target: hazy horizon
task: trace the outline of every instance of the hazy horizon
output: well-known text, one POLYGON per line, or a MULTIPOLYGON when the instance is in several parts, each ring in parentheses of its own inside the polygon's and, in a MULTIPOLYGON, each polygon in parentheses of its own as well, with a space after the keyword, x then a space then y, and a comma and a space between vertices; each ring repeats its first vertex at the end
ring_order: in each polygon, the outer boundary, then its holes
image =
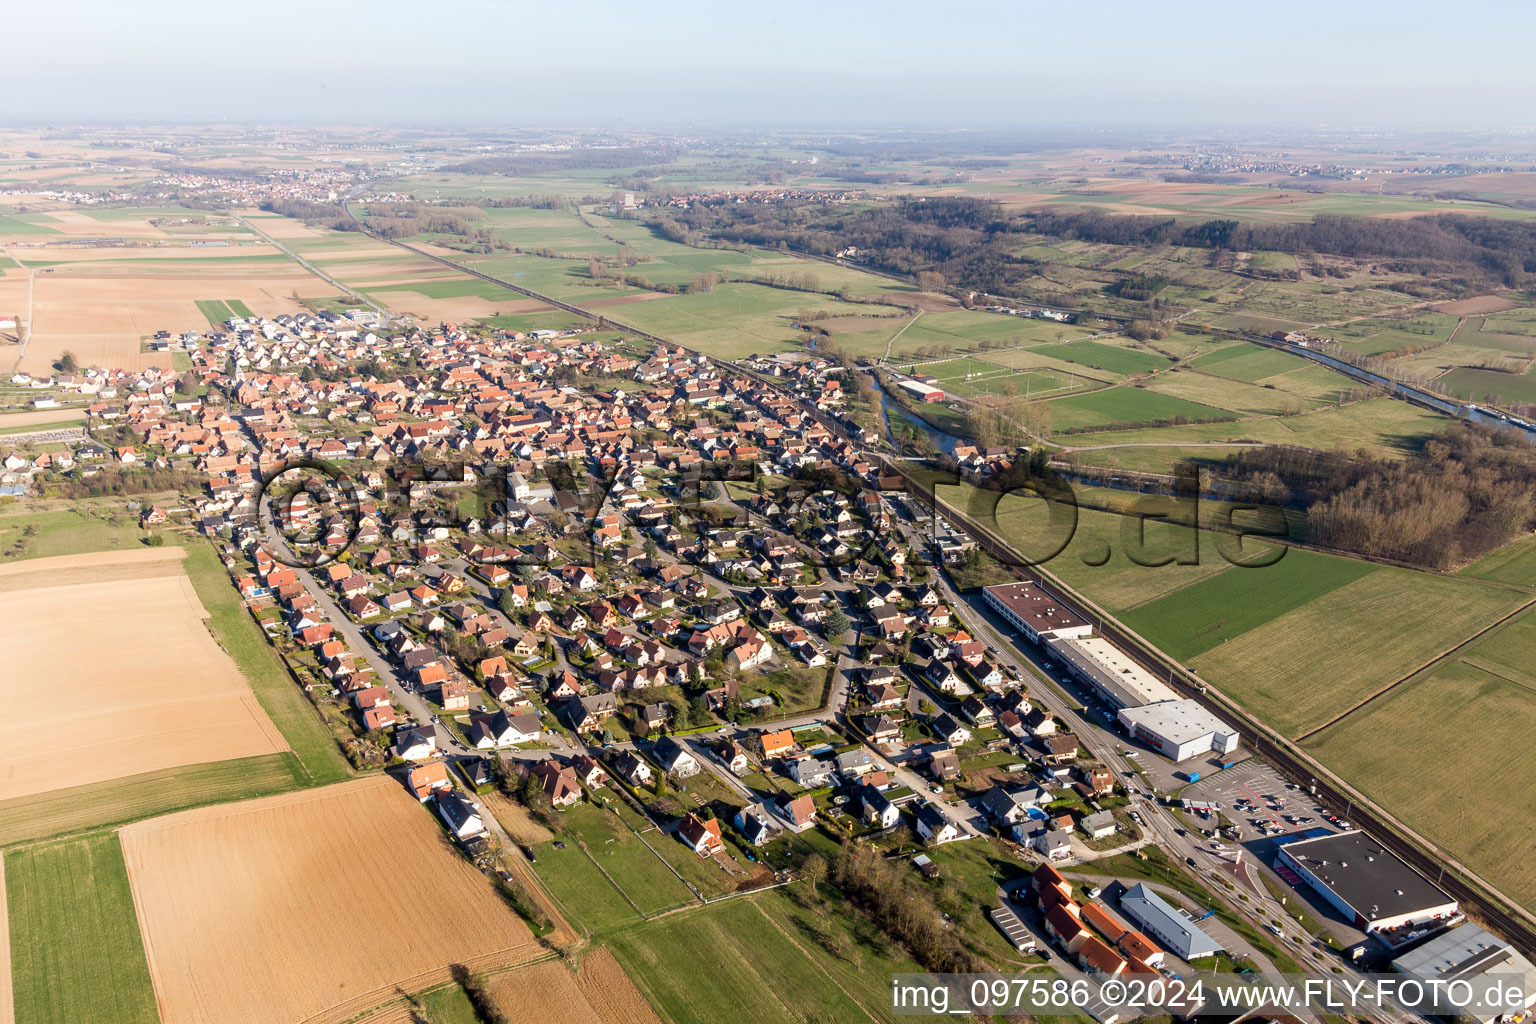
POLYGON ((910 1, 836 6, 789 0, 770 9, 734 10, 688 1, 658 11, 599 0, 576 8, 489 0, 447 0, 429 9, 390 0, 312 5, 280 0, 255 8, 220 8, 169 0, 126 6, 86 0, 12 10, 0 120, 16 122, 188 121, 643 127, 963 127, 1307 126, 1446 129, 1518 128, 1536 122, 1525 103, 1534 79, 1518 47, 1536 28, 1533 11, 1474 0, 1446 23, 1444 8, 1420 3, 1338 5, 1306 0, 1281 12, 1213 2, 1096 5, 1091 12, 985 1, 941 13, 910 1))

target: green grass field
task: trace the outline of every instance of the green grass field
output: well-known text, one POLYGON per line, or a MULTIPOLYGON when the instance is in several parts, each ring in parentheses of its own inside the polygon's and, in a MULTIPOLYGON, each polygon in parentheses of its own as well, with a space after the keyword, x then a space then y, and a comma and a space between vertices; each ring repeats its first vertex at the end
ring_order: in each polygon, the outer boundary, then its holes
POLYGON ((121 849, 114 833, 101 833, 84 838, 8 851, 5 857, 6 902, 10 925, 11 963, 15 1019, 20 1024, 139 1024, 158 1024, 159 1017, 121 849))
POLYGON ((627 973, 663 1018, 678 1024, 715 1024, 723 1007, 730 1007, 732 1019, 748 1024, 780 1024, 787 1021, 847 1021, 888 1018, 890 973, 921 970, 898 954, 878 951, 850 937, 865 931, 850 911, 834 908, 815 914, 776 891, 679 914, 614 934, 608 941, 627 973), (835 932, 847 933, 851 963, 827 953, 817 935, 835 932))
MULTIPOLYGON (((1126 387, 1115 387, 1102 390, 1050 400, 1051 422, 1054 430, 1096 428, 1122 424, 1149 424, 1180 418, 1191 421, 1201 421, 1231 419, 1233 414, 1225 410, 1145 389, 1126 387)), ((1076 445, 1077 441, 1073 439, 1067 443, 1076 445)))
POLYGON ((893 312, 895 307, 852 307, 831 297, 752 284, 733 283, 717 286, 711 292, 671 296, 602 309, 603 313, 623 323, 722 358, 735 359, 754 353, 767 353, 801 348, 804 335, 790 327, 800 309, 824 310, 835 315, 849 310, 893 312))
MULTIPOLYGON (((646 916, 693 902, 693 896, 668 868, 667 864, 648 848, 615 813, 581 802, 564 812, 561 822, 570 834, 566 838, 568 849, 574 839, 585 843, 588 851, 612 880, 646 916)), ((650 831, 645 838, 654 847, 677 842, 659 831, 650 831)))
POLYGON ((184 566, 209 616, 209 626, 244 675, 265 712, 284 737, 313 784, 319 785, 344 780, 352 774, 333 736, 280 661, 263 634, 244 608, 211 544, 191 541, 184 566))
POLYGON ((227 303, 221 300, 194 300, 197 308, 213 326, 220 326, 235 315, 231 310, 227 303))
POLYGON ((1536 378, 1527 373, 1508 373, 1477 368, 1458 368, 1441 378, 1456 396, 1466 399, 1502 405, 1513 403, 1536 403, 1536 378))
POLYGON ((0 216, 0 236, 39 234, 58 235, 60 232, 44 223, 35 223, 23 218, 14 216, 0 216))
POLYGON ((1119 374, 1137 374, 1165 368, 1170 364, 1166 358, 1154 353, 1110 345, 1095 341, 1080 341, 1067 344, 1057 344, 1037 346, 1032 351, 1056 358, 1119 374))
POLYGON ((1531 856, 1531 836, 1536 833, 1536 804, 1510 796, 1536 790, 1536 748, 1529 741, 1536 725, 1536 619, 1529 610, 1432 673, 1400 687, 1306 741, 1311 753, 1436 843, 1526 907, 1536 906, 1536 859, 1531 856), (1426 795, 1425 780, 1449 796, 1426 795), (1412 749, 1411 767, 1404 761, 1404 749, 1412 749), (1485 785, 1490 773, 1500 781, 1497 786, 1485 785))
POLYGON ((1460 575, 1536 588, 1536 537, 1526 537, 1503 547, 1460 571, 1460 575))
POLYGON ((1291 549, 1274 565, 1248 569, 1234 566, 1178 590, 1166 596, 1121 613, 1122 621, 1178 660, 1188 660, 1374 571, 1369 563, 1314 553, 1303 549, 1291 549))
POLYGON ((553 309, 548 311, 522 314, 507 314, 481 318, 476 322, 491 328, 527 332, 537 330, 562 330, 572 328, 585 322, 579 317, 559 309, 553 309))
POLYGON ((1311 365, 1309 361, 1298 356, 1248 343, 1242 343, 1195 358, 1189 365, 1216 375, 1250 383, 1311 365))
POLYGON ((556 849, 551 841, 534 847, 538 860, 536 870, 540 878, 574 924, 588 931, 601 933, 622 925, 632 924, 642 919, 636 910, 625 900, 624 895, 573 842, 563 840, 566 849, 556 849))
MULTIPOLYGON (((1363 448, 1374 457, 1399 458, 1418 451, 1424 442, 1451 423, 1448 417, 1391 398, 1377 398, 1337 407, 1322 408, 1296 416, 1078 434, 1066 441, 1074 447, 1141 442, 1203 442, 1254 441, 1352 453, 1363 448)), ((1092 396, 1076 396, 1061 401, 1071 401, 1092 396)))
POLYGON ((291 752, 178 767, 0 802, 0 847, 56 836, 123 824, 189 808, 277 794, 309 785, 311 781, 291 752))
POLYGON ((1456 579, 1382 567, 1207 650, 1190 661, 1191 667, 1286 735, 1297 737, 1321 727, 1371 695, 1414 672, 1518 606, 1529 596, 1456 579))
POLYGON ((127 549, 141 546, 145 534, 138 526, 136 518, 124 510, 103 505, 93 505, 88 509, 0 514, 0 562, 108 550, 127 549), (24 533, 29 526, 35 528, 35 534, 28 538, 24 533), (15 550, 18 543, 22 546, 19 552, 15 550))
POLYGON ((1145 385, 1148 390, 1198 404, 1221 409, 1243 416, 1265 416, 1288 415, 1316 408, 1321 400, 1310 396, 1302 396, 1285 389, 1283 384, 1267 387, 1217 376, 1190 369, 1178 368, 1157 375, 1145 385))

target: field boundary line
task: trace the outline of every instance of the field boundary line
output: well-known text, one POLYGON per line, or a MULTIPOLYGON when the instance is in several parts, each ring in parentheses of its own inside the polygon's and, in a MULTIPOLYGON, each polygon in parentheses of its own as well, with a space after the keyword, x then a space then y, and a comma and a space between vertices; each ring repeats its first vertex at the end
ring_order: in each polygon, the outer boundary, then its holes
POLYGON ((839 989, 864 1012, 869 1019, 878 1023, 879 1019, 850 992, 835 979, 822 963, 815 957, 792 935, 758 904, 754 901, 752 905, 763 918, 817 968, 835 987, 839 989))
POLYGON ((1504 616, 1410 672, 1368 696, 1353 706, 1321 725, 1294 738, 1293 742, 1300 743, 1340 722, 1348 716, 1400 686, 1434 670, 1447 661, 1456 657, 1457 653, 1497 629, 1536 604, 1536 598, 1532 598, 1504 616))
POLYGON ((1496 667, 1491 664, 1480 659, 1465 657, 1457 659, 1463 664, 1503 680, 1530 692, 1536 693, 1536 682, 1527 677, 1517 678, 1511 674, 1514 670, 1500 666, 1496 667))
POLYGON ((591 854, 585 841, 581 839, 576 839, 577 846, 592 864, 625 900, 642 919, 647 919, 645 914, 623 889, 591 854))

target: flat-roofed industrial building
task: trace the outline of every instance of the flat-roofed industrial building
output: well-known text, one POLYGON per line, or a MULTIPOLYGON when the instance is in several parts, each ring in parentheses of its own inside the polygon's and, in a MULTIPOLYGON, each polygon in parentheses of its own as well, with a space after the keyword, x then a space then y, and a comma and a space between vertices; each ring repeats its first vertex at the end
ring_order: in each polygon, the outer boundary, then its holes
POLYGON ((1063 607, 1060 601, 1031 580, 986 587, 983 592, 985 602, 1006 621, 1019 630, 1032 642, 1041 642, 1052 637, 1086 637, 1091 635, 1093 627, 1090 623, 1063 607))
POLYGON ((1173 761, 1180 762, 1206 752, 1229 753, 1237 749, 1240 741, 1240 733, 1193 700, 1183 699, 1119 709, 1117 717, 1133 737, 1147 743, 1173 761))
POLYGON ((1096 637, 1057 637, 1047 639, 1047 646, 1079 680, 1116 709, 1179 700, 1178 694, 1138 665, 1125 653, 1105 639, 1096 637))
POLYGON ((1458 901, 1364 832, 1350 831, 1284 844, 1277 853, 1277 863, 1294 871, 1350 922, 1395 947, 1422 935, 1425 928, 1438 927, 1458 914, 1458 901))
MULTIPOLYGON (((1496 979, 1515 981, 1526 997, 1525 1010, 1536 1006, 1536 966, 1507 943, 1475 924, 1467 923, 1438 935, 1392 961, 1393 969, 1428 985, 1437 981, 1445 985, 1464 980, 1479 989, 1496 979)), ((1467 1013, 1481 1024, 1490 1024, 1519 1014, 1519 1009, 1511 1007, 1502 1014, 1467 1013)))

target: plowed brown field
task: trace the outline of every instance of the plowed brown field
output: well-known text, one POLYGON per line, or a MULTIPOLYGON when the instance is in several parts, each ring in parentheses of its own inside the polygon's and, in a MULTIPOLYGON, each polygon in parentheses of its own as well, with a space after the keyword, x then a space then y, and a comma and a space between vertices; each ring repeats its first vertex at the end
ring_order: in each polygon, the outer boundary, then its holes
POLYGON ((386 1001, 398 990, 416 991, 446 979, 448 965, 462 964, 472 971, 522 962, 541 952, 525 925, 500 899, 484 877, 448 847, 430 815, 390 777, 374 777, 315 790, 184 812, 127 826, 120 836, 163 1024, 280 1024, 346 1019, 386 1001))
POLYGON ((288 748, 255 699, 241 673, 205 627, 207 615, 180 564, 172 559, 180 549, 167 549, 153 558, 122 552, 26 561, 7 568, 0 591, 0 623, 5 623, 4 668, 0 673, 0 710, 11 735, 0 754, 0 800, 125 777, 164 768, 274 753, 288 748))
POLYGON ((492 997, 510 1019, 533 1021, 546 1024, 660 1024, 660 1020, 607 949, 598 949, 583 957, 579 973, 574 975, 561 961, 547 961, 499 974, 492 978, 489 986, 492 997))

